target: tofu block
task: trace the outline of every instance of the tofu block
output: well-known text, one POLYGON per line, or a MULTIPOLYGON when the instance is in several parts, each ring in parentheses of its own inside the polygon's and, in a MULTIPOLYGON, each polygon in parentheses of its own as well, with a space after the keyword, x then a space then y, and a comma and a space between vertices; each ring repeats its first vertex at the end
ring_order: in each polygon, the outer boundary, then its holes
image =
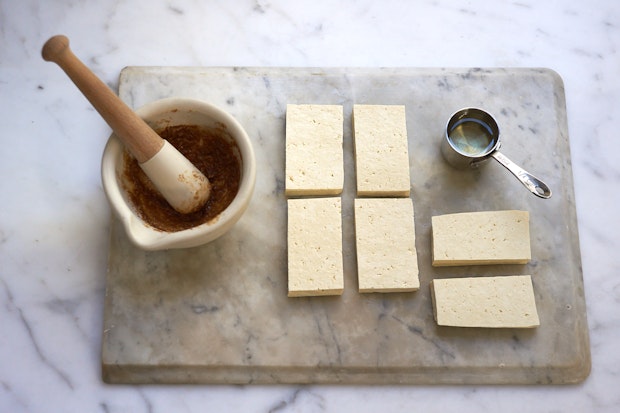
POLYGON ((312 198, 288 199, 288 297, 327 295, 341 295, 344 287, 342 245, 342 233, 341 200, 338 196, 329 198, 312 198))
POLYGON ((405 106, 399 105, 354 105, 353 112, 353 121, 357 190, 357 195, 375 197, 390 196, 405 197, 410 195, 410 184, 409 161, 405 106))
POLYGON ((342 193, 344 180, 343 143, 343 107, 338 105, 294 105, 288 104, 286 115, 286 131, 285 194, 290 196, 317 195, 336 195, 342 193))
POLYGON ((432 266, 439 266, 477 265, 496 264, 523 264, 531 261, 531 254, 529 224, 529 215, 527 211, 509 210, 505 211, 489 211, 451 214, 432 217, 432 266))
POLYGON ((359 293, 380 292, 396 292, 415 291, 419 289, 418 264, 415 243, 414 212, 412 200, 408 198, 366 198, 354 200, 356 242, 358 271, 359 293))
POLYGON ((431 282, 431 291, 435 321, 439 326, 467 327, 504 328, 531 328, 541 325, 537 312, 533 287, 530 274, 517 276, 507 276, 464 278, 436 279, 431 282))

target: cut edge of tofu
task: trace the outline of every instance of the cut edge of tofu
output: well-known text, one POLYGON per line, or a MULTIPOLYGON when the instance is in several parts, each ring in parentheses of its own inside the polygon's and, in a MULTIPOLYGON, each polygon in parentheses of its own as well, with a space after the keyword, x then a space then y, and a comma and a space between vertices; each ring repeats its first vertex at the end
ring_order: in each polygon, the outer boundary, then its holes
POLYGON ((369 190, 357 189, 357 196, 361 198, 377 198, 386 197, 384 198, 397 197, 399 198, 404 197, 410 197, 410 187, 405 190, 404 189, 382 190, 369 190))
POLYGON ((310 297, 333 296, 339 296, 343 294, 344 288, 336 288, 332 289, 308 290, 297 290, 289 291, 287 296, 292 298, 297 297, 310 297))
POLYGON ((359 288, 357 292, 365 294, 378 293, 400 293, 415 292, 419 290, 419 285, 416 287, 392 288, 359 288))
POLYGON ((447 260, 435 259, 433 256, 432 267, 444 267, 463 266, 486 265, 497 265, 504 264, 509 265, 522 264, 526 264, 532 260, 528 259, 510 259, 478 260, 474 259, 468 260, 447 260))
POLYGON ((334 188, 325 187, 323 188, 314 189, 292 188, 285 188, 285 195, 288 197, 301 197, 306 196, 310 197, 327 196, 336 196, 341 195, 343 190, 342 187, 334 188))

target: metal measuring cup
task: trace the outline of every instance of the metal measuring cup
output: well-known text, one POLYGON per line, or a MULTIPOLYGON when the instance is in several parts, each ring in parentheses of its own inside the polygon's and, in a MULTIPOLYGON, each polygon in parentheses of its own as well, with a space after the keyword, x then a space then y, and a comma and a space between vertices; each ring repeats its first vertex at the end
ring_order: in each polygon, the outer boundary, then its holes
POLYGON ((493 158, 512 173, 520 182, 536 196, 547 199, 551 197, 552 193, 549 187, 541 180, 517 165, 499 151, 501 144, 499 128, 496 121, 489 113, 477 108, 464 108, 454 113, 446 125, 445 137, 442 141, 441 150, 444 157, 448 163, 459 169, 471 168, 480 166, 493 158))

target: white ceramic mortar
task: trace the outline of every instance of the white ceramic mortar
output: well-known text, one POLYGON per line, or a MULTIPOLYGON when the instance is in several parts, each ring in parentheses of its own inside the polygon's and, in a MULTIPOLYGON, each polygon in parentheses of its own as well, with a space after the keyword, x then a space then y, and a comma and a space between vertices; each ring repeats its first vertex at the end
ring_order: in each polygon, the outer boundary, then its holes
POLYGON ((174 98, 167 98, 150 103, 138 109, 136 113, 154 129, 177 125, 197 125, 212 129, 218 124, 224 124, 230 136, 237 143, 241 160, 241 180, 238 192, 230 205, 213 220, 189 229, 173 232, 162 231, 145 223, 135 211, 123 186, 119 181, 123 176, 124 167, 123 146, 113 133, 110 137, 103 153, 101 170, 104 190, 114 211, 121 221, 130 240, 137 246, 145 250, 156 250, 193 247, 213 241, 228 231, 238 221, 245 211, 253 194, 256 176, 256 163, 251 141, 241 125, 228 113, 208 103, 192 99, 174 98))

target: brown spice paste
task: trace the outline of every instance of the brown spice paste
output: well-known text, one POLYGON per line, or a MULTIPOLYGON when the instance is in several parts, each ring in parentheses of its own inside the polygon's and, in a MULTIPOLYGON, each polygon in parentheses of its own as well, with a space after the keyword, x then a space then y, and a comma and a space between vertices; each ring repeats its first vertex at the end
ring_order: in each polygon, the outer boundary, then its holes
POLYGON ((207 203, 198 211, 187 214, 182 214, 173 209, 154 186, 133 157, 126 150, 124 154, 125 167, 122 181, 131 203, 140 217, 148 224, 159 230, 173 232, 191 228, 215 219, 232 201, 238 192, 241 174, 239 149, 233 141, 226 139, 225 127, 208 129, 193 125, 177 125, 158 130, 157 133, 175 147, 207 177, 211 185, 211 192, 207 203))

